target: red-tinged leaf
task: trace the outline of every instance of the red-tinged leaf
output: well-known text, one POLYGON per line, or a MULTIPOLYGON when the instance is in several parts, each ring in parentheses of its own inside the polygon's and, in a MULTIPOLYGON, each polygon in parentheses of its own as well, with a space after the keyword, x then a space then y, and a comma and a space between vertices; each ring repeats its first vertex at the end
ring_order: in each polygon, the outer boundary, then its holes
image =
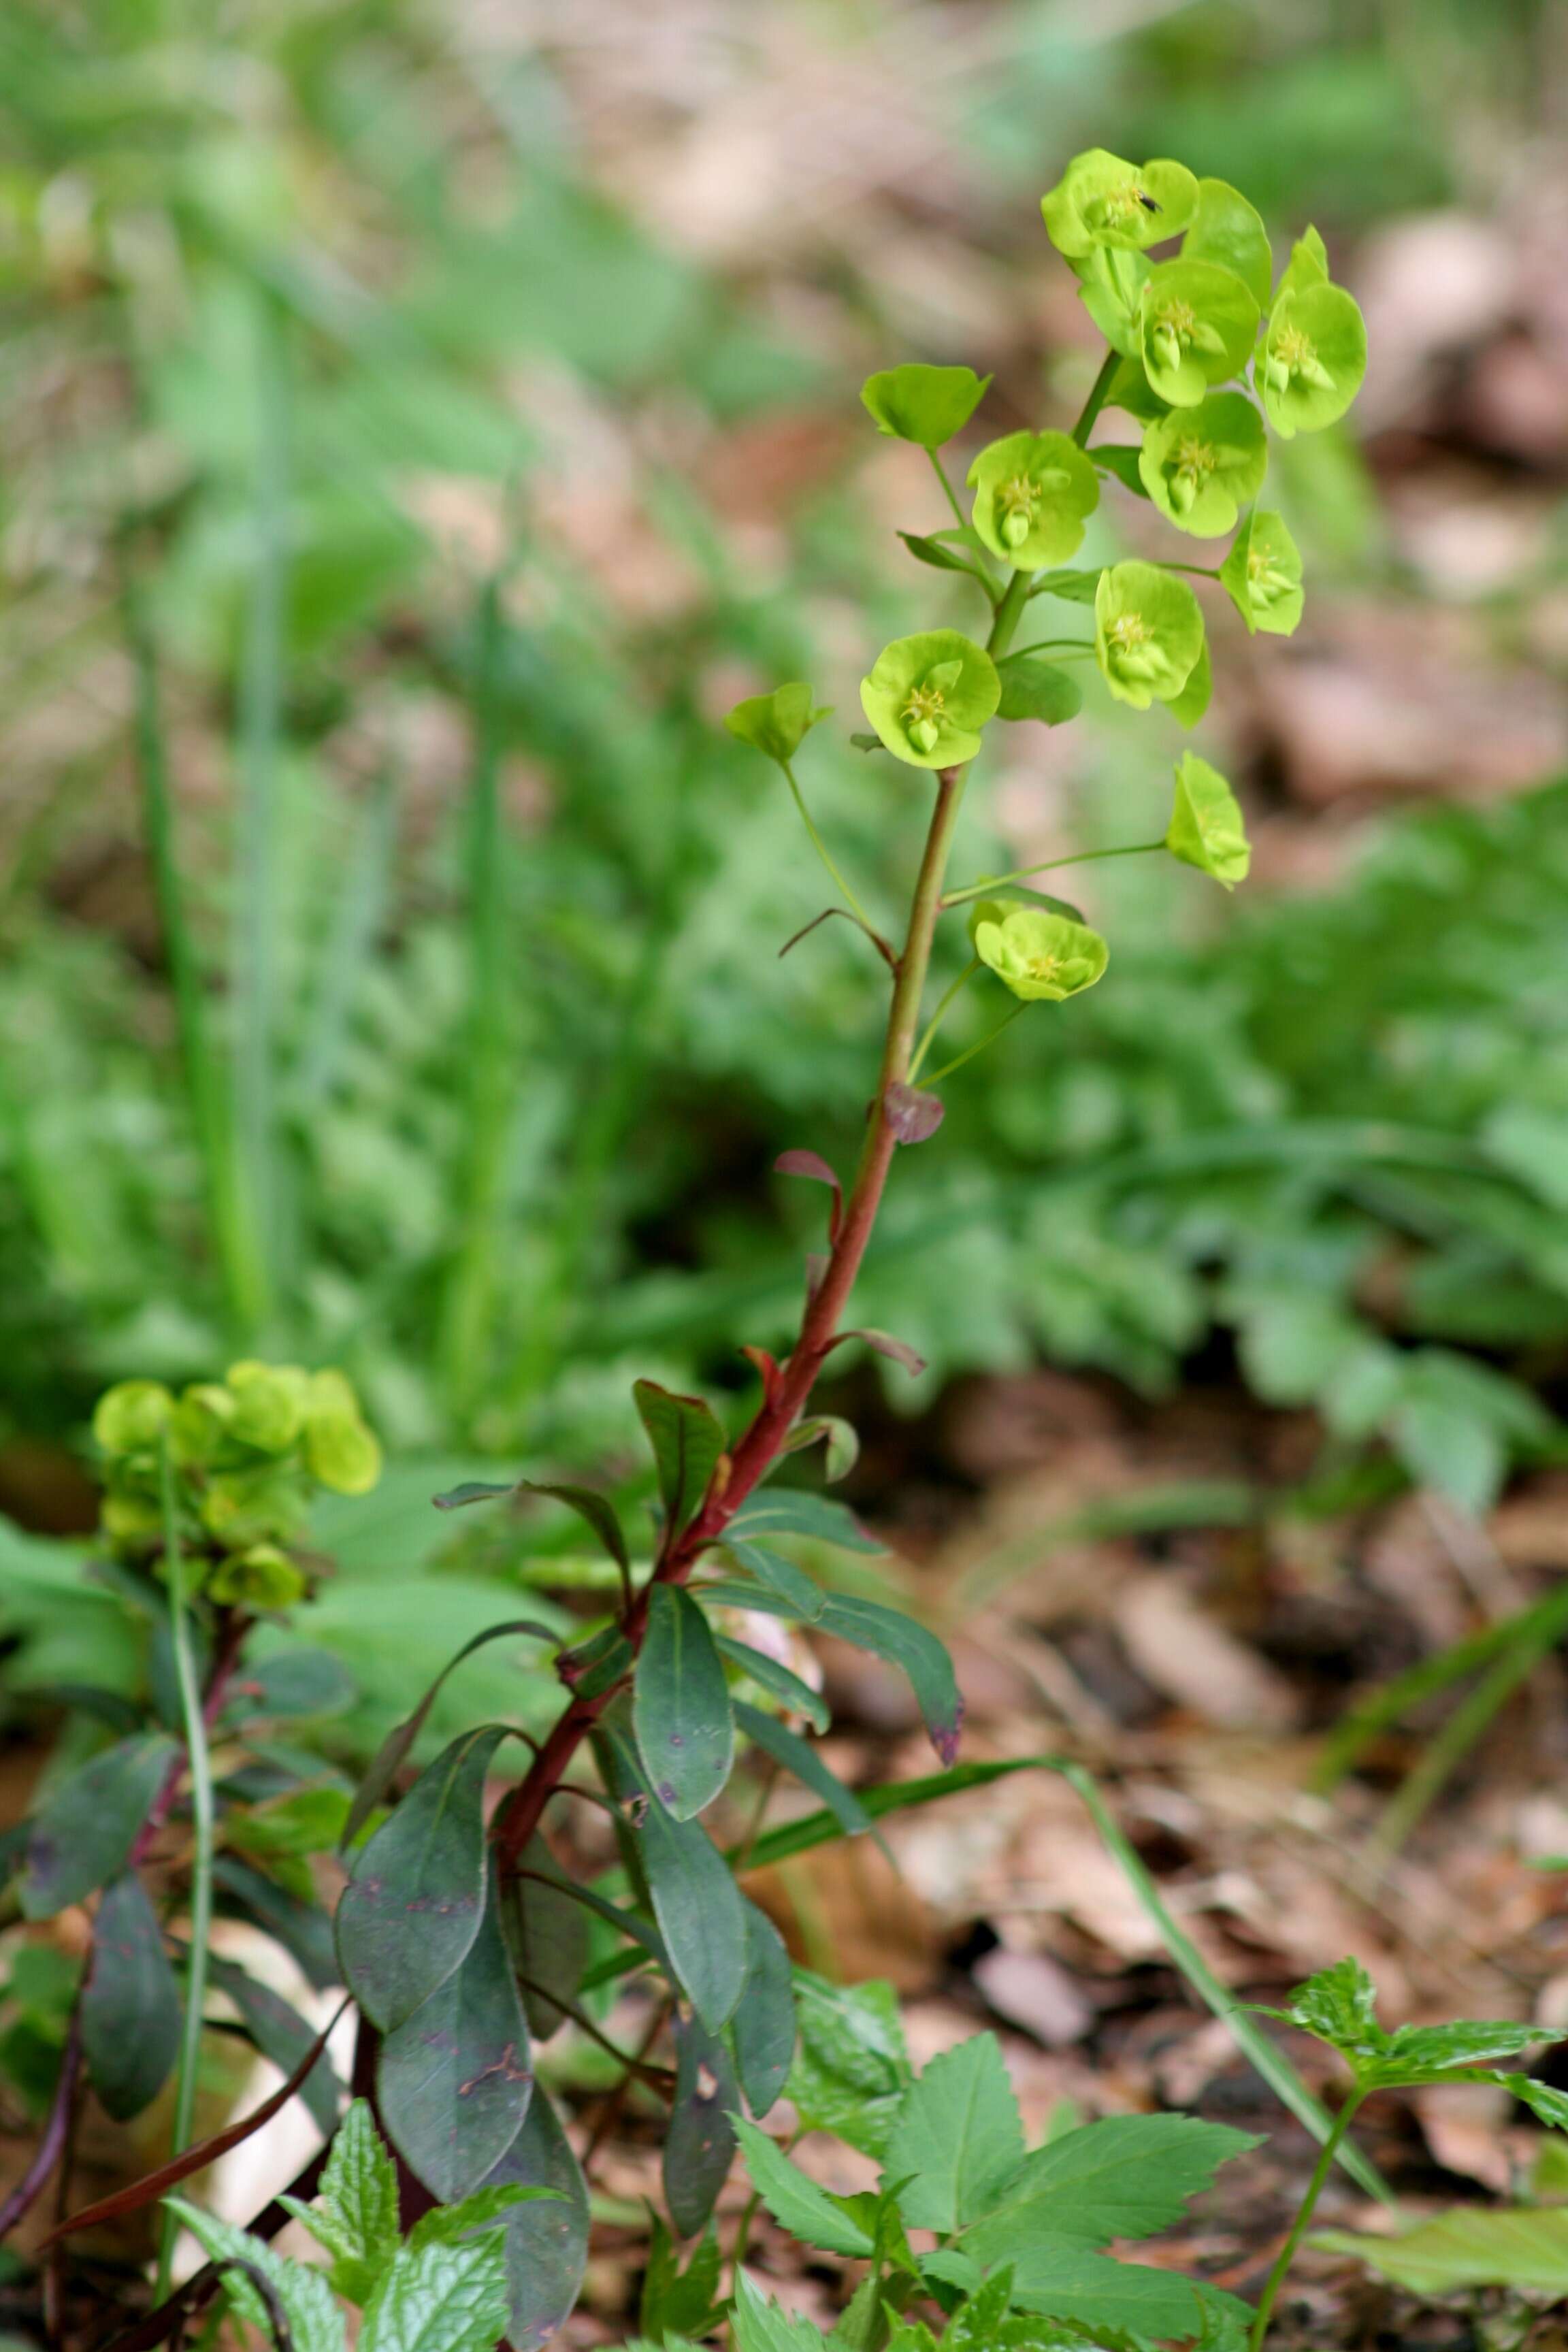
POLYGON ((20 1890, 21 1908, 26 1918, 40 1921, 85 1898, 124 1869, 142 1823, 180 1751, 173 1741, 159 1734, 140 1734, 102 1751, 56 1786, 41 1805, 28 1832, 26 1870, 20 1890))
POLYGON ((776 1392, 781 1375, 778 1363, 770 1351, 760 1347, 748 1344, 741 1348, 740 1352, 752 1363, 762 1381, 765 1402, 771 1403, 776 1392))
POLYGON ((780 1155, 773 1163, 775 1172, 794 1175, 824 1183, 832 1191, 834 1204, 829 1224, 829 1239, 837 1241, 843 1211, 843 1199, 841 1183, 835 1171, 820 1155, 812 1150, 797 1149, 788 1150, 780 1155))
POLYGON ((880 1355, 898 1363, 913 1376, 919 1376, 926 1368, 926 1361, 911 1346, 881 1330, 870 1328, 858 1328, 840 1332, 830 1344, 830 1349, 858 1339, 880 1355))
POLYGON ((883 1100, 884 1117, 900 1144, 915 1144, 929 1139, 938 1130, 944 1116, 944 1105, 939 1097, 900 1082, 887 1087, 883 1100))
POLYGON ((830 1255, 825 1253, 809 1253, 805 1260, 807 1300, 816 1296, 826 1276, 832 1262, 830 1255))
POLYGON ((66 2236, 138 2210, 161 2200, 182 2180, 207 2167, 267 2125, 301 2088, 350 2004, 346 1997, 290 2075, 277 2091, 252 2112, 225 2130, 192 2147, 163 2166, 125 2188, 67 2218, 40 2242, 39 2252, 66 2236))

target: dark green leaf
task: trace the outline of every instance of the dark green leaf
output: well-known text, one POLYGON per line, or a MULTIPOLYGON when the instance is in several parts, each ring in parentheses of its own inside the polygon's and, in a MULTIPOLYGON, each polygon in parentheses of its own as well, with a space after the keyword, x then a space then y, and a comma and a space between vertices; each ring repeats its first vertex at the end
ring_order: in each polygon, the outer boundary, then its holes
POLYGON ((734 1729, 727 1680, 706 1619, 696 1601, 680 1587, 659 1583, 649 1592, 647 1631, 635 1670, 633 1727, 642 1762, 659 1801, 676 1821, 689 1821, 714 1801, 729 1779, 734 1754, 734 1729))
POLYGON ((1042 2239, 1099 2248, 1118 2238, 1140 2239, 1167 2229, 1181 2218, 1189 2199, 1209 2188, 1220 2165, 1258 2144, 1257 2139, 1226 2127, 1176 2115, 1115 2116, 1069 2131, 1027 2156, 993 2201, 989 2212, 965 2233, 964 2249, 987 2266, 1020 2256, 1021 2250, 1042 2239))
POLYGON ((735 1564, 779 1596, 803 1622, 813 1622, 823 1606, 825 1593, 814 1578, 769 1546, 731 1536, 725 1546, 735 1564))
POLYGON ((559 2197, 520 2205, 508 2214, 504 2234, 510 2315, 505 2332, 515 2352, 536 2352, 555 2334, 574 2305, 585 2265, 589 2214, 588 2191, 580 2168, 547 2095, 536 2088, 521 2130, 485 2186, 518 2185, 554 2189, 559 2197))
POLYGON ((872 1830, 872 1822, 858 1801, 802 1738, 775 1718, 738 1699, 734 1710, 739 1727, 770 1757, 828 1805, 848 1837, 872 1830))
POLYGON ((354 1875, 341 1897, 336 1918, 337 1950, 345 1980, 374 2023, 385 2033, 404 2022, 462 1962, 479 1932, 485 1893, 483 1795, 486 1772, 506 1729, 489 1725, 458 1738, 427 1769, 362 1852, 354 1875))
POLYGON ((29 1832, 20 1899, 25 1918, 47 1918, 85 1898, 123 1871, 143 1822, 179 1751, 175 1743, 161 1735, 143 1734, 121 1742, 95 1757, 52 1790, 35 1816, 29 1832))
POLYGON ((752 2114, 759 2119, 773 2106, 787 2080, 795 2051, 796 2028, 792 1969, 788 1953, 778 1929, 765 1913, 748 1899, 742 1897, 747 1934, 747 1966, 743 1990, 731 2030, 740 2082, 752 2114))
POLYGON ((106 2111, 119 2122, 140 2114, 156 2095, 169 2074, 179 2047, 182 2010, 180 1993, 165 1951, 161 1926, 137 1874, 129 1871, 105 1888, 94 1922, 91 1957, 80 2010, 83 2051, 91 2082, 106 2111))
POLYGON ((721 1425, 704 1400, 679 1394, 646 1379, 634 1383, 634 1399, 654 1453, 659 1490, 668 1528, 675 1533, 683 1528, 700 1505, 726 1441, 721 1425))
MULTIPOLYGON (((942 1772, 900 1782, 878 1784, 858 1790, 858 1801, 874 1820, 989 1783, 1020 1770, 1059 1768, 1055 1759, 1027 1758, 962 1764, 942 1772)), ((748 1862, 751 1868, 768 1867, 844 1835, 833 1813, 822 1810, 763 1832, 752 1848, 748 1862)))
POLYGON ((874 2240, 839 2200, 831 2197, 801 2171, 759 2127, 736 2113, 732 2119, 749 2173, 764 2206, 783 2228, 806 2243, 850 2258, 868 2258, 874 2252, 874 2240))
POLYGON ((562 1652, 556 1665, 562 1679, 580 1697, 587 1699, 600 1696, 624 1679, 633 1669, 636 1654, 619 1623, 612 1621, 573 1648, 562 1652))
POLYGON ((1081 709, 1083 698, 1080 688, 1066 669, 1039 657, 1028 656, 1002 666, 1002 692, 997 715, 1006 720, 1038 720, 1053 727, 1075 718, 1081 709))
POLYGON ((574 2000, 587 1962, 591 1933, 587 1908, 559 1885, 542 1882, 560 1876, 553 1857, 542 1835, 536 1832, 522 1853, 522 1869, 539 1875, 510 1878, 503 1888, 502 1924, 521 1985, 521 1996, 530 2028, 538 2040, 548 2040, 563 2022, 565 2013, 552 1994, 565 2001, 574 2000))
POLYGON ((465 1643, 440 1671, 412 1714, 389 1732, 358 1788, 343 1829, 342 1843, 345 1850, 353 1845, 361 1829, 385 1797, 414 1745, 447 1676, 468 1657, 489 1643, 511 1635, 529 1635, 556 1646, 560 1636, 535 1620, 516 1620, 485 1629, 465 1643))
POLYGON ((909 1679, 933 1746, 946 1767, 954 1763, 965 1710, 947 1650, 935 1635, 900 1611, 850 1595, 828 1595, 817 1621, 822 1630, 880 1656, 901 1670, 909 1679))
POLYGON ((674 2101, 668 2125, 663 2158, 663 2186, 669 2216, 680 2236, 690 2236, 705 2227, 729 2172, 736 2145, 731 2116, 741 2104, 734 2063, 723 2041, 707 2033, 697 2019, 677 2016, 674 2027, 678 2063, 674 2101))
POLYGON ((877 1555, 886 1548, 868 1533, 844 1504, 803 1488, 766 1488, 748 1501, 728 1524, 725 1541, 738 1538, 750 1543, 767 1542, 780 1535, 795 1534, 855 1552, 877 1555))
POLYGON ((894 2125, 913 2075, 905 2047, 897 1998, 890 1984, 872 1979, 852 1987, 837 1986, 805 1969, 794 1971, 800 2047, 787 2082, 787 2093, 805 2128, 831 2131, 867 2155, 884 2159, 894 2125))
POLYGON ((510 1481, 502 1483, 469 1481, 461 1484, 431 1498, 436 1508, 446 1511, 466 1507, 478 1503, 509 1497, 516 1492, 516 1482, 510 1481))
POLYGON ((906 2096, 887 2150, 886 2171, 890 2179, 907 2180, 898 2194, 899 2210, 907 2224, 951 2235, 988 2211, 1025 2156, 1025 2139, 1018 2108, 994 2033, 978 2033, 931 2060, 906 2096))
POLYGON ((632 1745, 624 1734, 611 1729, 608 1739, 624 1783, 629 1784, 638 1815, 633 1833, 672 1971, 709 2032, 718 2033, 734 2012, 742 1988, 746 1965, 746 1926, 741 1897, 728 1865, 699 1822, 677 1822, 650 1792, 632 1745))
POLYGON ((596 1491, 574 1485, 523 1480, 519 1482, 516 1492, 540 1495, 558 1500, 572 1508, 594 1531, 607 1555, 625 1574, 630 1573, 630 1556, 617 1516, 608 1500, 596 1491))
POLYGON ((303 1647, 280 1650, 245 1668, 232 1684, 224 1715, 237 1723, 258 1718, 326 1717, 342 1714, 353 1705, 358 1696, 357 1685, 337 1658, 327 1650, 303 1647))
POLYGON ((220 1853, 214 1863, 214 1876, 224 1911, 253 1920, 285 1948, 315 1990, 324 1990, 341 1981, 331 1921, 319 1905, 303 1903, 274 1883, 268 1876, 234 1856, 220 1853))
POLYGON ((498 2234, 463 2244, 432 2243, 400 2248, 382 2273, 366 2310, 359 2341, 360 2352, 492 2352, 508 2321, 509 2301, 505 2250, 498 2234))
POLYGON ((521 2126, 533 2085, 527 2028, 498 1916, 492 1865, 489 1895, 478 1933, 460 1966, 380 2044, 377 2086, 381 2117, 396 2147, 419 2179, 445 2204, 468 2197, 488 2178, 521 2126))
MULTIPOLYGON (((287 2077, 291 2075, 318 2034, 282 1997, 237 1966, 214 1955, 208 1958, 209 1980, 233 2002, 254 2046, 287 2077)), ((300 2095, 324 2137, 332 2136, 341 2105, 342 2087, 328 2057, 323 2053, 302 2086, 300 2095)))
POLYGON ((715 1634, 715 1643, 720 1653, 793 1712, 805 1715, 819 1733, 827 1730, 831 1714, 824 1698, 787 1667, 767 1654, 725 1635, 715 1634))

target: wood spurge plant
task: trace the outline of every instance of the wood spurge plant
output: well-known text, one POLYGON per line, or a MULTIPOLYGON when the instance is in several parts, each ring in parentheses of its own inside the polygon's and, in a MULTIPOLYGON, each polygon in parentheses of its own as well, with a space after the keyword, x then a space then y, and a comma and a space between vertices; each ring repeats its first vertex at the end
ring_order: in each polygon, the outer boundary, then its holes
POLYGON ((853 1342, 919 1371, 907 1342, 849 1319, 856 1283, 898 1155, 936 1136, 951 1081, 1016 1017, 1072 1021, 1071 1001, 1107 977, 1113 943, 1037 877, 1088 857, 1165 854, 1233 890, 1250 862, 1242 809, 1220 770, 1192 749, 1178 758, 1163 835, 987 877, 949 872, 963 793, 997 727, 1070 721, 1091 673, 1113 701, 1198 727, 1213 685, 1205 612, 1227 598, 1249 631, 1289 635, 1303 614, 1302 560, 1280 515, 1264 507, 1269 438, 1323 429, 1349 409, 1366 364, 1362 317, 1309 229, 1278 277, 1259 215, 1238 191, 1165 160, 1137 166, 1098 149, 1076 158, 1043 202, 1045 224, 1108 348, 1073 425, 1009 431, 968 457, 963 498, 942 452, 973 425, 991 381, 964 367, 894 366, 861 393, 878 432, 923 448, 954 520, 904 544, 978 614, 972 635, 942 612, 866 662, 858 745, 908 770, 910 899, 897 926, 868 907, 811 816, 797 766, 833 713, 798 679, 738 703, 728 730, 779 769, 837 894, 827 909, 863 933, 886 1018, 856 1164, 845 1174, 804 1141, 776 1166, 826 1191, 825 1247, 807 1261, 797 1336, 784 1356, 745 1344, 758 1394, 740 1426, 651 1379, 633 1388, 657 1489, 648 1528, 595 1486, 542 1475, 460 1485, 433 1498, 447 1513, 545 1498, 577 1517, 602 1561, 601 1614, 571 1624, 560 1608, 481 1630, 386 1737, 355 1788, 305 1738, 354 1696, 331 1654, 276 1640, 331 1567, 309 1545, 312 1497, 372 1488, 380 1450, 342 1372, 245 1361, 182 1391, 132 1380, 102 1397, 94 1424, 105 1487, 98 1570, 140 1630, 142 1691, 74 1695, 112 1737, 53 1779, 6 1855, 26 1921, 90 1906, 90 1948, 73 1982, 37 2156, 3 2210, 10 2228, 68 2168, 83 2096, 121 2120, 143 2115, 173 2079, 170 2158, 132 2189, 61 2216, 48 2242, 160 2201, 167 2214, 151 2307, 116 2339, 125 2352, 174 2341, 205 2307, 292 2352, 340 2352, 348 2305, 362 2312, 361 2352, 540 2347, 572 2313, 590 2248, 589 2179, 538 2054, 569 2021, 604 2059, 610 2116, 629 2099, 663 2115, 665 2213, 652 2220, 638 2340, 678 2349, 727 2329, 739 2352, 798 2352, 821 2332, 781 2309, 747 2269, 754 2210, 860 2272, 831 2341, 839 2352, 980 2352, 980 2347, 1257 2346, 1333 2160, 1354 2113, 1377 2087, 1452 2080, 1500 2082, 1552 2126, 1568 2122, 1562 2095, 1491 2064, 1541 2037, 1513 2025, 1379 2030, 1368 1979, 1347 1961, 1278 2012, 1346 2056, 1354 2085, 1332 2125, 1258 2028, 1238 2017, 1236 2033, 1323 2140, 1321 2161, 1256 2314, 1229 2291, 1106 2251, 1167 2229, 1248 2137, 1178 2114, 1073 2120, 1029 2149, 997 2042, 982 2033, 914 2072, 885 1988, 835 1989, 800 1968, 745 1881, 757 1865, 1024 1765, 958 1761, 964 1706, 944 1644, 877 1585, 879 1546, 845 1505, 797 1477, 809 1454, 832 1485, 855 1461, 854 1430, 813 1404, 824 1371, 853 1342), (857 1792, 837 1780, 810 1738, 829 1724, 805 1652, 779 1628, 815 1630, 873 1654, 906 1676, 942 1769, 922 1780, 857 1792), (291 2189, 241 2231, 184 2200, 179 2185, 298 2096, 323 2141, 291 2189), (553 1719, 473 1724, 428 1759, 430 1710, 458 1659, 497 1643, 552 1667, 561 1690, 553 1719), (195 2137, 204 2034, 237 2032, 283 2072, 283 2089, 215 2140, 195 2137), (763 2127, 785 2098, 798 2129, 833 2131, 881 2168, 874 2191, 829 2196, 763 2127), (220 1916, 270 1937, 337 2011, 310 2022, 212 1937, 220 1916), (1105 487, 1129 494, 1129 555, 1075 566, 1105 487), (567 1860, 563 1796, 607 1818, 614 1847, 586 1874, 567 1860), (626 2050, 606 2023, 611 1990, 636 1976, 649 1989, 641 2046, 626 2050), (770 1829, 764 1809, 779 1773, 815 1795, 822 1811, 770 1829), (1165 526, 1193 541, 1233 537, 1215 565, 1153 555, 1165 526), (738 2158, 755 2193, 724 2240, 714 2214, 738 2158), (325 2264, 283 2257, 269 2241, 290 2218, 313 2235, 325 2264), (355 2035, 349 2100, 326 2048, 345 2010, 355 2035), (174 2236, 184 2229, 207 2260, 174 2287, 174 2236), (973 1034, 938 1045, 961 1003, 978 1010, 973 1034), (1113 412, 1137 437, 1095 437, 1113 412))

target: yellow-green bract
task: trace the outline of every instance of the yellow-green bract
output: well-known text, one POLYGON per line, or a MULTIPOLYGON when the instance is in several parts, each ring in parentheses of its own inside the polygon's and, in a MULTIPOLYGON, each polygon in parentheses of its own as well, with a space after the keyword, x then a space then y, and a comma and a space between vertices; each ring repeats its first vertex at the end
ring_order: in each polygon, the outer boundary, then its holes
POLYGON ((1082 257, 1097 246, 1139 250, 1181 233, 1192 217, 1196 203, 1197 181, 1184 165, 1164 159, 1136 165, 1100 149, 1090 149, 1073 158, 1058 185, 1042 198, 1042 214, 1053 244, 1068 258, 1082 257))
POLYGON ((884 648, 860 689, 863 710, 883 743, 897 757, 911 764, 932 769, 963 763, 973 758, 980 748, 980 730, 996 710, 1002 688, 996 669, 986 651, 955 630, 936 630, 897 640, 884 648))
POLYGON ((909 363, 869 376, 861 390, 861 401, 884 436, 901 438, 933 450, 960 432, 980 403, 993 378, 977 376, 969 367, 909 363))
POLYGON ((1350 407, 1363 380, 1366 363, 1365 325, 1354 299, 1342 289, 1324 282, 1281 293, 1273 304, 1262 358, 1255 372, 1266 412, 1281 438, 1291 438, 1296 432, 1318 430, 1337 421, 1350 407))
POLYGON ((831 713, 827 708, 816 707, 812 688, 805 681, 790 681, 763 695, 743 699, 728 713, 724 724, 731 734, 780 764, 789 761, 810 729, 831 713))
POLYGON ((1036 570, 1067 562, 1081 543, 1086 520, 1099 502, 1099 482, 1091 462, 1068 435, 1056 430, 1034 434, 1026 431, 1003 437, 980 452, 969 468, 968 483, 976 492, 972 518, 976 530, 990 551, 1021 570, 1036 570))
POLYGON ((1143 284, 1140 301, 1141 351, 1150 384, 1159 398, 1180 407, 1195 407, 1209 388, 1242 373, 1256 340, 1260 313, 1256 299, 1235 271, 1213 262, 1183 258, 1155 266, 1143 284))
POLYGON ((1272 268, 1271 250, 1263 222, 1254 206, 1231 185, 1215 177, 1198 181, 1196 207, 1182 244, 1182 259, 1215 262, 1237 273, 1262 309, 1269 302, 1272 268))
POLYGON ((1174 774, 1174 803, 1165 840, 1172 856, 1206 873, 1229 890, 1248 873, 1250 855, 1242 811, 1227 781, 1197 754, 1187 752, 1176 765, 1174 774))
POLYGON ((1145 428, 1138 473, 1154 503, 1176 527, 1199 538, 1218 536, 1234 528, 1240 507, 1258 494, 1268 468, 1268 446, 1262 420, 1244 394, 1231 392, 1212 394, 1196 406, 1177 409, 1145 428))
POLYGON ((1220 580, 1251 633, 1292 635, 1300 619, 1304 604, 1301 555, 1281 517, 1273 511, 1255 509, 1236 539, 1220 569, 1220 580))
POLYGON ((1024 1001, 1060 1001, 1094 984, 1103 975, 1109 957, 1105 940, 1088 927, 1037 907, 1011 907, 992 901, 983 902, 970 926, 975 952, 1014 994, 1024 1001))
POLYGON ((1095 598, 1096 656, 1112 696, 1138 709, 1147 709, 1155 698, 1174 704, 1197 667, 1205 650, 1204 623, 1195 595, 1184 581, 1152 563, 1133 560, 1107 569, 1101 575, 1095 598))

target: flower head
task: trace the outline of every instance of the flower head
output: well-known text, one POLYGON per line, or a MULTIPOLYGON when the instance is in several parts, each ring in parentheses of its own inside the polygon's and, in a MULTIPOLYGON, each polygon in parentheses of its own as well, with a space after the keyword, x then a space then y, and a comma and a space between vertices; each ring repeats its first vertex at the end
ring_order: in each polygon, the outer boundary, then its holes
POLYGON ((1099 482, 1092 463, 1068 435, 1052 430, 1035 435, 1026 431, 1003 437, 979 453, 969 469, 968 483, 975 491, 973 518, 975 530, 989 550, 1021 570, 1036 570, 1067 562, 1081 543, 1085 522, 1099 502, 1099 482))
POLYGON ((1138 709, 1147 709, 1153 699, 1175 702, 1197 667, 1205 649, 1204 624, 1196 598, 1185 581, 1147 562, 1131 561, 1108 568, 1101 574, 1095 600, 1097 660, 1112 696, 1138 709))
POLYGON ((1212 386, 1239 375, 1246 364, 1257 337, 1260 309, 1252 293, 1234 271, 1214 262, 1183 258, 1156 266, 1147 276, 1140 299, 1141 352, 1151 386, 1161 399, 1179 407, 1195 407, 1212 386))
POLYGON ((1251 633, 1292 635, 1300 619, 1304 604, 1301 556, 1282 519, 1275 512, 1254 509, 1220 567, 1220 580, 1251 633))
POLYGON ((980 730, 996 710, 1001 690, 997 669, 984 650, 956 631, 937 630, 898 640, 884 648, 860 689, 864 712, 885 746, 897 757, 913 765, 935 769, 973 760, 980 747, 980 730))
POLYGON ((1005 902, 987 900, 978 903, 969 927, 975 952, 1016 996, 1025 1001, 1060 1001, 1094 984, 1103 974, 1109 959, 1105 940, 1087 926, 1036 906, 1008 906, 1005 902))
POLYGON ((1242 811, 1227 781, 1199 756, 1188 751, 1176 765, 1174 803, 1165 843, 1173 856, 1204 871, 1230 889, 1248 873, 1250 855, 1242 811))
POLYGON ((1136 166, 1101 149, 1091 149, 1072 159, 1060 183, 1042 199, 1042 214, 1053 243, 1068 259, 1081 257, 1098 246, 1139 250, 1181 233, 1192 216, 1196 201, 1197 181, 1184 166, 1164 159, 1136 166))
POLYGON ((962 430, 979 404, 993 378, 980 377, 968 367, 909 363, 871 375, 862 386, 861 400, 883 435, 904 439, 934 450, 962 430))
POLYGON ((1349 409, 1363 380, 1366 363, 1365 324, 1354 299, 1342 288, 1321 282, 1280 291, 1271 311, 1263 353, 1256 373, 1264 405, 1270 421, 1283 438, 1331 425, 1349 409))
POLYGON ((1145 428, 1138 473, 1153 501, 1178 528, 1198 537, 1215 537, 1234 528, 1240 506, 1258 494, 1268 467, 1268 447, 1262 421, 1250 402, 1240 392, 1212 394, 1195 407, 1177 408, 1145 428))

